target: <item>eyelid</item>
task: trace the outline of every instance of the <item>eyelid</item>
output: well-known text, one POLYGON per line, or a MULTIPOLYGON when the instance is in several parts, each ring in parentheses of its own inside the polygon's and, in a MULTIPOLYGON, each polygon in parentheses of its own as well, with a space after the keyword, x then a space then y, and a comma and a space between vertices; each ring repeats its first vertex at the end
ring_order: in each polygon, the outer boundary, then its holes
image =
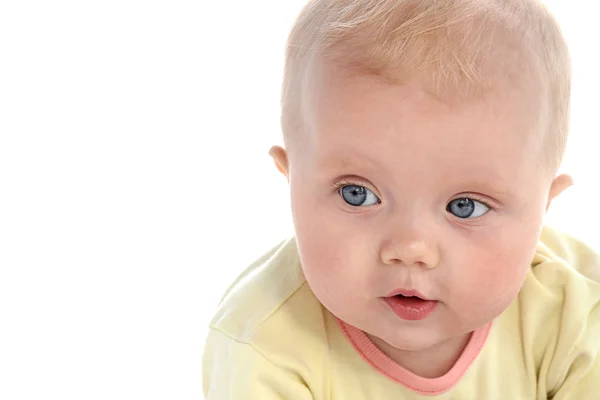
POLYGON ((484 205, 490 209, 490 211, 495 211, 499 207, 496 202, 484 196, 478 194, 470 193, 465 193, 456 196, 451 199, 448 203, 458 199, 465 198, 482 203, 484 205))
MULTIPOLYGON (((339 191, 343 186, 353 185, 362 186, 370 190, 381 200, 381 195, 368 180, 354 176, 345 176, 333 181, 331 185, 332 190, 339 191)), ((467 192, 459 194, 453 197, 449 202, 462 198, 467 198, 482 203, 492 211, 496 211, 500 206, 497 202, 486 196, 480 194, 467 192)))
POLYGON ((345 186, 353 185, 360 186, 364 187, 370 190, 376 195, 380 198, 378 191, 374 189, 373 185, 367 180, 352 176, 344 177, 334 180, 331 185, 331 188, 336 191, 340 189, 345 186))

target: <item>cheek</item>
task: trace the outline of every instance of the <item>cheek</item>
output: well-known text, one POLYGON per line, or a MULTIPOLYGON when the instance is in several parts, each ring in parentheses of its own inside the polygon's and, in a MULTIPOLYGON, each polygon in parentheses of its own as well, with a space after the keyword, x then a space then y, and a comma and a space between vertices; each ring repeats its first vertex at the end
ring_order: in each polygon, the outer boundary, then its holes
POLYGON ((489 237, 483 237, 471 246, 474 250, 469 254, 470 260, 462 260, 470 265, 469 272, 461 282, 465 293, 470 294, 458 300, 482 311, 496 314, 503 311, 517 295, 530 268, 540 231, 534 222, 527 226, 521 225, 517 227, 504 227, 510 229, 498 229, 489 237))
POLYGON ((469 285, 475 290, 479 290, 482 296, 491 300, 495 298, 499 299, 507 296, 512 298, 517 294, 527 271, 530 266, 531 259, 529 252, 517 251, 506 249, 502 253, 495 256, 482 256, 478 265, 478 273, 474 274, 469 285))
POLYGON ((345 302, 351 302, 356 296, 360 285, 364 286, 367 279, 365 275, 373 263, 369 261, 369 232, 355 220, 349 220, 353 217, 342 211, 331 198, 327 200, 315 201, 313 197, 298 193, 292 196, 291 206, 299 253, 304 273, 308 283, 321 302, 331 309, 332 302, 339 302, 343 296, 345 302))

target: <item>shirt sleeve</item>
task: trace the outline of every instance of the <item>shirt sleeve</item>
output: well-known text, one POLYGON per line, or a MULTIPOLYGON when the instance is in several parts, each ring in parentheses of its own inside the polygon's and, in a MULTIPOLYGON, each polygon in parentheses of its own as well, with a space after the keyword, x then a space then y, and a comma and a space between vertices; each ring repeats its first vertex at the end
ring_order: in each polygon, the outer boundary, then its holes
POLYGON ((258 351, 250 344, 237 341, 221 332, 215 329, 210 329, 203 356, 203 392, 206 400, 314 400, 311 392, 301 376, 293 371, 276 364, 258 351))

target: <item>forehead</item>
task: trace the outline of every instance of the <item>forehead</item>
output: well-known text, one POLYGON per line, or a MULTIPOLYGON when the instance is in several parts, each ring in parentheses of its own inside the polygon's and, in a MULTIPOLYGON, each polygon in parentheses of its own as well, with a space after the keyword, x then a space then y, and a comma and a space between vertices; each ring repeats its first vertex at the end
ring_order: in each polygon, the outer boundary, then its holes
POLYGON ((379 163, 391 162, 423 164, 445 168, 458 167, 472 167, 484 165, 501 167, 505 161, 517 162, 522 160, 535 142, 539 108, 535 98, 527 98, 527 93, 518 96, 509 92, 502 96, 490 96, 482 101, 476 101, 459 105, 451 105, 439 100, 416 85, 393 86, 368 78, 355 78, 329 75, 319 86, 314 87, 304 108, 310 146, 315 160, 320 163, 338 164, 352 162, 348 155, 360 156, 362 162, 375 161, 379 163))

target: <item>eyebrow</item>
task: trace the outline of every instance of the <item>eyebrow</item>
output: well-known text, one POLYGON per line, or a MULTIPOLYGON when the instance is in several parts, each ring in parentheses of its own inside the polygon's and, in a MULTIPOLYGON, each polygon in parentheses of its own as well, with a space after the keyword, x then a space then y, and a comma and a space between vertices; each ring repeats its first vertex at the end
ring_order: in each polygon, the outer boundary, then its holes
POLYGON ((494 194, 503 198, 511 198, 515 197, 514 192, 509 189, 506 189, 497 185, 491 184, 490 182, 474 181, 468 181, 464 183, 466 184, 460 185, 468 188, 479 189, 483 194, 490 193, 494 194))
POLYGON ((333 157, 324 157, 326 160, 320 163, 321 166, 328 169, 334 169, 345 168, 351 166, 361 168, 369 169, 373 169, 380 168, 380 165, 376 161, 364 156, 357 156, 353 158, 357 161, 350 161, 349 157, 331 156, 333 157))
MULTIPOLYGON (((351 166, 362 169, 377 170, 381 170, 379 163, 364 156, 356 157, 360 161, 351 161, 346 157, 333 156, 322 162, 321 166, 328 170, 344 169, 351 166)), ((486 181, 474 180, 470 180, 460 184, 461 188, 466 188, 472 191, 481 192, 481 194, 488 194, 501 197, 502 198, 511 198, 515 197, 514 192, 501 186, 504 185, 496 185, 486 181)))
MULTIPOLYGON (((365 170, 375 170, 379 172, 388 173, 389 171, 384 170, 381 165, 377 160, 362 154, 355 152, 345 152, 342 154, 337 154, 333 153, 325 154, 319 165, 323 168, 330 170, 344 169, 350 167, 365 170)), ((496 196, 507 199, 516 197, 514 192, 504 187, 507 185, 500 185, 494 184, 489 181, 484 181, 476 179, 472 179, 460 184, 460 187, 468 189, 465 191, 478 191, 482 194, 487 194, 496 196)))

